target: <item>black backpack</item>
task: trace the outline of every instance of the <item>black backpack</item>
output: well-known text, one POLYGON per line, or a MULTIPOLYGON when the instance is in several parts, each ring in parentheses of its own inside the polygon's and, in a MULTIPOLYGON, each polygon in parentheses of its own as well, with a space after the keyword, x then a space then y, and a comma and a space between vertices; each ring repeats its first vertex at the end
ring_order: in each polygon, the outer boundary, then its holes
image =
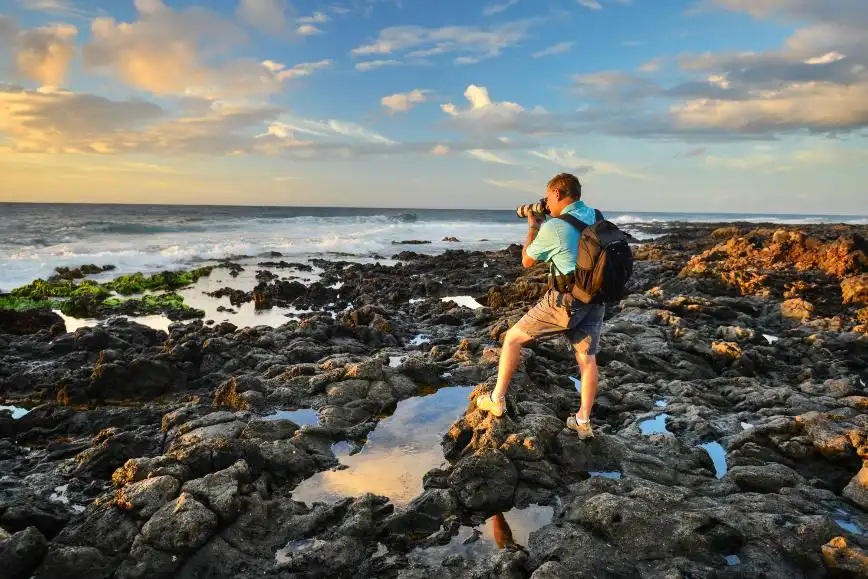
POLYGON ((588 225, 570 214, 563 214, 558 217, 575 226, 581 233, 579 242, 576 267, 573 273, 573 286, 571 292, 574 298, 583 303, 600 303, 620 300, 625 294, 626 285, 632 274, 634 258, 629 243, 630 237, 613 223, 605 219, 599 210, 595 209, 595 224, 588 225))

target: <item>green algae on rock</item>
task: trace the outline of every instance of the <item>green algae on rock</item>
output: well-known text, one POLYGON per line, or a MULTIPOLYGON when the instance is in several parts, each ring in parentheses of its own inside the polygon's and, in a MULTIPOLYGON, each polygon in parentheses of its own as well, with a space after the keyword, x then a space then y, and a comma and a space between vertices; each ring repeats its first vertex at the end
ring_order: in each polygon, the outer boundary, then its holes
POLYGON ((145 291, 172 290, 187 286, 196 282, 199 278, 210 275, 214 266, 206 266, 187 271, 167 271, 159 272, 150 276, 146 276, 138 272, 134 274, 121 276, 102 285, 107 289, 112 290, 122 295, 128 295, 141 293, 145 291))

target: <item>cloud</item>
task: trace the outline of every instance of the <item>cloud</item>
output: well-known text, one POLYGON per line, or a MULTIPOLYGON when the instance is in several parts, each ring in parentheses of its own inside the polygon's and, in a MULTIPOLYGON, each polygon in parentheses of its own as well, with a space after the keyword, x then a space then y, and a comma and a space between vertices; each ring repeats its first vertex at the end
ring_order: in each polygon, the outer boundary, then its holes
POLYGON ((395 93, 381 99, 381 105, 393 112, 405 112, 409 110, 416 104, 425 102, 426 96, 430 91, 426 90, 415 89, 406 93, 395 93))
POLYGON ((11 51, 15 70, 18 75, 41 84, 57 86, 63 83, 75 50, 75 38, 78 33, 76 26, 68 24, 55 24, 23 30, 19 29, 17 23, 6 17, 0 15, 0 51, 6 44, 11 51))
POLYGON ((236 11, 239 17, 249 25, 263 32, 276 37, 288 35, 292 30, 286 12, 292 6, 283 0, 240 0, 236 11))
POLYGON ((307 36, 319 34, 322 32, 320 29, 313 25, 309 24, 303 24, 296 29, 296 33, 303 36, 307 36))
POLYGON ((429 154, 435 156, 444 156, 449 154, 452 152, 448 146, 441 144, 437 144, 428 151, 429 154))
POLYGON ((484 7, 483 12, 484 16, 492 16, 505 11, 519 2, 519 0, 506 0, 505 2, 498 4, 489 4, 484 7))
POLYGON ((568 42, 560 42, 532 54, 532 58, 539 58, 564 53, 570 50, 574 44, 574 42, 568 42))
POLYGON ((351 50, 351 54, 355 57, 404 53, 410 58, 421 58, 438 55, 459 53, 453 60, 458 64, 466 64, 499 56, 504 49, 514 46, 527 37, 529 29, 536 20, 522 20, 484 28, 464 26, 453 26, 438 28, 426 28, 418 26, 400 26, 383 29, 374 43, 360 46, 351 50))
POLYGON ((596 0, 577 0, 580 5, 586 8, 594 10, 600 10, 604 7, 596 0))
MULTIPOLYGON (((210 11, 194 6, 175 12, 158 0, 135 0, 140 20, 128 23, 102 17, 94 19, 91 24, 91 39, 83 48, 83 59, 86 69, 113 75, 129 85, 162 96, 193 95, 216 99, 262 97, 281 90, 283 82, 330 66, 330 60, 299 64, 287 69, 271 60, 261 61, 250 58, 224 58, 230 49, 246 40, 246 34, 232 22, 210 11)), ((267 5, 248 2, 239 5, 239 9, 250 17, 250 9, 264 10, 267 5)))
POLYGON ((105 152, 115 149, 111 142, 117 142, 120 134, 165 117, 167 113, 156 104, 136 100, 116 101, 93 95, 79 94, 57 89, 26 90, 18 87, 5 87, 0 92, 0 133, 6 134, 12 150, 19 152, 49 153, 66 152, 105 152))
POLYGON ((364 72, 387 66, 392 66, 401 65, 403 62, 392 59, 386 59, 384 60, 376 60, 360 62, 355 65, 357 71, 364 72))
POLYGON ((644 63, 638 67, 638 71, 647 73, 659 71, 663 63, 663 59, 659 57, 656 57, 644 63))
POLYGON ((441 105, 441 109, 450 117, 443 123, 446 127, 476 134, 487 135, 515 132, 532 135, 555 134, 568 131, 569 127, 558 117, 547 112, 540 107, 527 111, 519 104, 507 101, 497 102, 492 101, 486 88, 478 85, 469 85, 463 94, 471 105, 463 111, 450 102, 441 105))
POLYGON ((560 150, 552 148, 544 151, 529 151, 530 155, 570 169, 578 174, 583 175, 591 173, 617 175, 638 180, 650 180, 649 176, 619 164, 607 161, 595 160, 580 157, 576 155, 574 150, 560 150))
POLYGON ((42 12, 48 14, 61 17, 87 17, 87 12, 76 6, 71 0, 19 0, 20 5, 27 10, 42 12))
POLYGON ((504 180, 485 178, 482 181, 490 185, 501 188, 516 190, 537 195, 544 191, 544 183, 541 188, 540 184, 526 181, 514 180, 504 180))
POLYGON ((512 160, 485 150, 479 149, 472 149, 467 151, 469 155, 479 160, 486 162, 507 165, 518 165, 518 163, 512 160))
POLYGON ((297 18, 297 22, 301 24, 319 24, 324 23, 330 20, 330 17, 321 11, 316 11, 313 15, 306 17, 297 18))
POLYGON ((688 158, 701 156, 705 154, 707 150, 705 147, 699 147, 688 150, 683 156, 688 158))
POLYGON ((770 18, 801 25, 779 47, 759 52, 723 52, 679 55, 677 62, 683 76, 689 77, 676 84, 665 86, 650 78, 642 78, 618 71, 606 71, 574 77, 574 92, 588 102, 577 115, 584 130, 624 136, 670 138, 686 140, 725 140, 772 139, 789 134, 816 134, 839 135, 868 128, 868 37, 863 33, 868 19, 863 0, 836 0, 828 2, 814 2, 806 0, 708 0, 704 5, 745 12, 757 18, 770 18))

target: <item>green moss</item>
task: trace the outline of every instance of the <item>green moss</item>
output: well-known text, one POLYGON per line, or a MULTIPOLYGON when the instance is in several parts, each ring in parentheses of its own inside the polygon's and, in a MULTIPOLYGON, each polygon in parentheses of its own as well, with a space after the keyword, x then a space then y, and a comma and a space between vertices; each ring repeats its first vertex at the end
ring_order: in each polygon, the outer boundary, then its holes
POLYGON ((171 271, 159 272, 151 276, 145 276, 139 273, 119 277, 103 286, 122 295, 128 295, 142 293, 146 291, 173 290, 193 284, 201 277, 209 275, 214 267, 209 266, 187 271, 171 271))
POLYGON ((67 297, 76 289, 76 285, 70 280, 63 280, 52 282, 46 281, 40 278, 35 280, 29 284, 12 290, 9 295, 16 298, 26 298, 34 300, 42 300, 48 297, 67 297))
POLYGON ((53 300, 34 300, 29 298, 11 297, 0 297, 0 310, 7 310, 22 311, 34 309, 51 309, 57 306, 57 302, 53 300))
POLYGON ((205 316, 204 311, 185 306, 182 296, 171 291, 195 283, 198 279, 211 273, 214 267, 208 266, 187 271, 167 271, 148 276, 138 273, 122 276, 102 284, 92 280, 85 280, 78 284, 68 279, 35 280, 29 284, 15 289, 6 297, 0 297, 0 309, 30 309, 38 307, 57 307, 66 315, 82 318, 101 317, 117 313, 135 316, 168 313, 178 320, 205 316), (148 291, 167 291, 168 293, 148 295, 135 299, 111 297, 113 291, 123 295, 139 294, 148 291), (53 300, 49 298, 68 298, 64 300, 53 300))

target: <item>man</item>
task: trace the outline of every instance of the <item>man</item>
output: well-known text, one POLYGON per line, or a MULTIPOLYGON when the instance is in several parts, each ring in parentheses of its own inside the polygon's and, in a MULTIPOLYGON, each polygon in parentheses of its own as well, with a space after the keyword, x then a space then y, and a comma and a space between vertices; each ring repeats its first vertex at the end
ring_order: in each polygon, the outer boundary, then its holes
MULTIPOLYGON (((572 344, 581 373, 581 407, 575 416, 568 417, 566 427, 575 431, 582 440, 594 437, 590 422, 590 416, 597 388, 598 376, 596 358, 599 348, 605 308, 604 304, 583 304, 570 294, 557 291, 553 282, 548 292, 505 335, 500 360, 496 387, 490 395, 479 395, 476 400, 477 407, 499 417, 504 413, 506 392, 519 359, 522 346, 534 339, 541 340, 564 334, 572 344)), ((522 251, 522 265, 528 269, 539 261, 549 262, 550 277, 556 274, 571 274, 575 267, 580 233, 578 229, 563 219, 549 219, 530 213, 528 217, 529 229, 522 251)), ((547 184, 546 193, 547 207, 554 218, 567 212, 588 225, 596 222, 596 211, 581 201, 581 185, 575 175, 562 173, 553 177, 547 184)))

